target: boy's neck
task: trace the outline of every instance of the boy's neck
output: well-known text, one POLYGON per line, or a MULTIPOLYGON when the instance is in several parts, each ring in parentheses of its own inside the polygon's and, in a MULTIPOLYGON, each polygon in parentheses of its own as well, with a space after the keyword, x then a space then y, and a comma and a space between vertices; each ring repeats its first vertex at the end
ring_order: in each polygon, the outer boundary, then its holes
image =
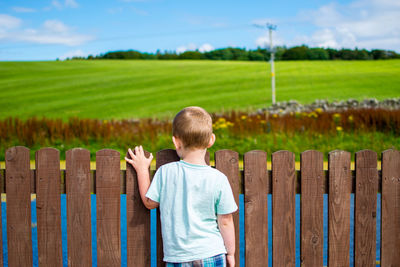
POLYGON ((205 160, 206 149, 193 149, 191 150, 186 150, 181 152, 183 152, 181 156, 182 160, 188 163, 194 164, 197 165, 207 165, 206 161, 205 160))

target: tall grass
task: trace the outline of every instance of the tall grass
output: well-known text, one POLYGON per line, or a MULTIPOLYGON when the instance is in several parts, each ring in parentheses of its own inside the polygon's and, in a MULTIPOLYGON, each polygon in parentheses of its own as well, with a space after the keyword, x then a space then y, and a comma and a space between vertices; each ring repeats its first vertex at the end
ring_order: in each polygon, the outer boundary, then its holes
MULTIPOLYGON (((331 149, 348 149, 352 152, 362 149, 374 149, 378 151, 393 147, 399 147, 400 123, 400 110, 370 109, 357 109, 338 112, 324 112, 317 108, 314 112, 281 115, 264 113, 255 113, 235 112, 212 114, 214 131, 217 136, 217 142, 211 151, 224 148, 230 148, 242 153, 252 149, 263 149, 270 152, 283 149, 299 152, 309 149, 315 149, 327 152, 331 149)), ((34 118, 24 120, 13 118, 8 118, 0 121, 0 159, 4 159, 4 150, 13 145, 23 145, 33 149, 48 146, 53 146, 63 151, 76 146, 85 147, 93 151, 107 147, 117 149, 124 154, 127 148, 136 144, 144 144, 148 150, 155 151, 165 148, 172 147, 171 138, 172 127, 171 120, 150 119, 128 120, 105 120, 70 118, 67 122, 60 119, 34 118)))

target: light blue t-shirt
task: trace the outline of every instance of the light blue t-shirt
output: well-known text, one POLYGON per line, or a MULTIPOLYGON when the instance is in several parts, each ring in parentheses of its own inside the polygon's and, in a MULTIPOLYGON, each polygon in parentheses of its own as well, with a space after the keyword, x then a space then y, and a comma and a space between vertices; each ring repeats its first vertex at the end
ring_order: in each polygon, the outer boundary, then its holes
POLYGON ((226 253, 224 242, 218 228, 217 219, 217 214, 227 214, 235 212, 237 208, 228 179, 223 173, 209 166, 195 165, 182 161, 174 162, 161 166, 157 171, 151 184, 146 196, 152 200, 160 203, 161 225, 165 262, 184 262, 207 258, 219 254, 226 253))

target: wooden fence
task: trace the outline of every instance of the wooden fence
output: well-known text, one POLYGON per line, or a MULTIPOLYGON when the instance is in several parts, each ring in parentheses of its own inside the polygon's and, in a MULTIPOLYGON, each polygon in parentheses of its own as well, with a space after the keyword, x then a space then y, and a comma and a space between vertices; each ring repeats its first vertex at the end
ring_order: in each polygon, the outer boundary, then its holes
MULTIPOLYGON (((349 266, 350 224, 350 194, 355 192, 354 237, 355 266, 376 266, 376 209, 377 191, 382 192, 381 239, 381 266, 400 266, 400 151, 387 150, 382 153, 382 170, 377 170, 377 153, 370 150, 363 150, 355 153, 355 171, 350 169, 351 153, 336 150, 329 153, 328 170, 323 170, 323 153, 312 150, 301 153, 300 171, 295 171, 295 155, 289 151, 278 151, 272 154, 272 171, 267 170, 267 154, 262 151, 249 151, 244 156, 244 171, 239 171, 239 154, 228 149, 215 152, 215 167, 228 176, 237 204, 240 193, 244 193, 245 209, 245 254, 246 266, 268 266, 268 239, 267 194, 272 194, 273 266, 295 266, 295 193, 301 193, 301 266, 323 266, 323 194, 328 194, 329 231, 328 266, 349 266)), ((120 194, 127 194, 127 266, 150 266, 150 213, 141 203, 134 169, 128 165, 126 171, 120 171, 120 152, 107 149, 96 152, 96 170, 90 170, 90 154, 88 150, 76 148, 66 152, 66 170, 60 170, 59 151, 51 148, 44 148, 36 152, 36 170, 30 170, 29 149, 22 147, 12 147, 6 151, 6 170, 0 170, 0 191, 7 194, 7 233, 9 266, 32 266, 31 205, 30 194, 37 193, 36 198, 39 266, 62 266, 60 193, 67 193, 67 226, 68 266, 92 266, 90 198, 91 191, 97 194, 97 266, 121 266, 120 194)), ((162 150, 156 154, 156 167, 179 159, 174 150, 162 150)), ((234 218, 236 233, 236 261, 239 266, 239 215, 235 213, 234 218)), ((158 226, 157 241, 157 256, 158 266, 162 266, 162 240, 158 226)), ((4 260, 0 253, 1 266, 4 260)), ((209 163, 209 154, 205 157, 209 163)))

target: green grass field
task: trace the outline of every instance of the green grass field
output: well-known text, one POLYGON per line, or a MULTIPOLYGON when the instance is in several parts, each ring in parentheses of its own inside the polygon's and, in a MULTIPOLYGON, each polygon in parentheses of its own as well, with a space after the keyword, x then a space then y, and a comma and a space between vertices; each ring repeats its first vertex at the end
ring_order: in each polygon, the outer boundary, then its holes
MULTIPOLYGON (((108 119, 147 117, 171 117, 184 106, 199 105, 211 112, 234 110, 253 110, 271 104, 269 65, 265 62, 190 61, 108 61, 20 62, 0 62, 0 118, 13 117, 26 118, 33 117, 65 118, 72 117, 108 119)), ((351 98, 361 100, 368 97, 380 99, 400 96, 400 60, 389 60, 385 61, 322 61, 276 62, 277 90, 277 101, 295 99, 302 103, 312 103, 315 99, 344 100, 351 98)))

